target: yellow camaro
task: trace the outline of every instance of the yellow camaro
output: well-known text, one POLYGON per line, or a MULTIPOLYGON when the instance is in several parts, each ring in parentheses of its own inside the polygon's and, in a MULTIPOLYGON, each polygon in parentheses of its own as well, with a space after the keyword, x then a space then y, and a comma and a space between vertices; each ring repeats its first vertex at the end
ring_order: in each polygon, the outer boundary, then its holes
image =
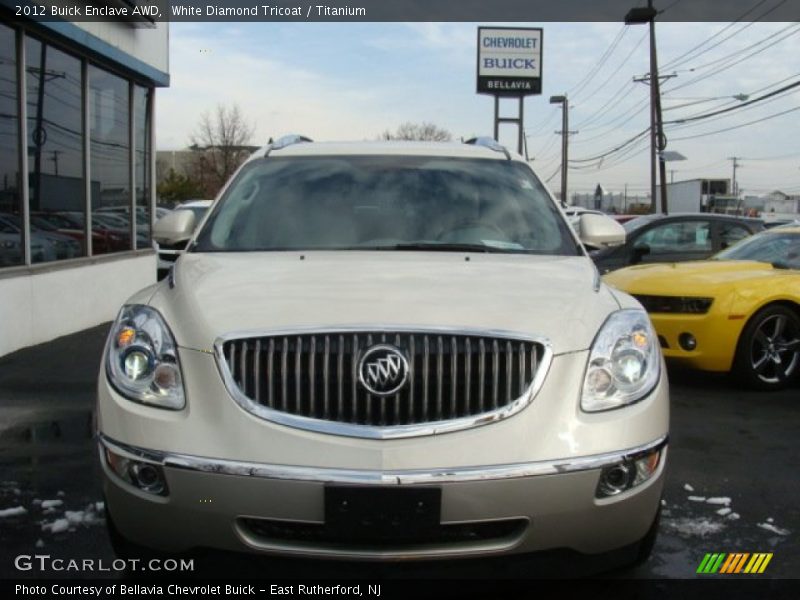
POLYGON ((771 390, 786 387, 800 371, 800 226, 771 229, 746 239, 705 261, 634 266, 613 272, 603 277, 606 282, 635 296, 647 310, 656 329, 665 357, 697 369, 722 372, 731 371, 752 387, 771 390))

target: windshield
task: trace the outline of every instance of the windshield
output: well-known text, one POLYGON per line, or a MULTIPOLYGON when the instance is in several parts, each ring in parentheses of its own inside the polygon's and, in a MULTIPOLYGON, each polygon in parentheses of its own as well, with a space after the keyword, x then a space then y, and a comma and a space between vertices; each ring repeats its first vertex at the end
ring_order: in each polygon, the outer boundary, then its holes
POLYGON ((303 158, 270 158, 251 162, 234 181, 200 232, 194 251, 437 249, 572 255, 581 254, 580 249, 542 185, 525 165, 511 161, 418 156, 324 156, 303 158))
POLYGON ((800 269, 800 232, 779 232, 774 230, 769 232, 765 232, 745 239, 733 246, 717 254, 713 259, 722 260, 750 260, 770 263, 781 268, 800 269))

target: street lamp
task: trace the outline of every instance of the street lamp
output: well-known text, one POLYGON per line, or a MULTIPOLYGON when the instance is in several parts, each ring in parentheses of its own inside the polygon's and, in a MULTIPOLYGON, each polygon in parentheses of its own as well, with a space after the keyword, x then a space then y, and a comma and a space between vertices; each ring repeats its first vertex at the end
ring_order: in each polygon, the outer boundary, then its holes
MULTIPOLYGON (((648 0, 648 6, 632 8, 625 16, 625 25, 649 23, 650 51, 650 76, 651 110, 651 211, 656 213, 656 154, 662 152, 666 146, 666 140, 664 136, 661 111, 660 86, 658 71, 655 32, 655 18, 658 13, 653 4, 653 0, 648 0)), ((667 215, 668 209, 666 187, 666 169, 664 159, 659 157, 658 164, 661 187, 661 196, 662 212, 667 215)))
POLYGON ((549 100, 550 104, 560 104, 562 108, 562 128, 561 132, 562 138, 562 156, 561 179, 561 202, 563 206, 567 206, 567 185, 568 163, 568 137, 569 133, 568 126, 568 99, 566 94, 557 96, 551 96, 549 100))
POLYGON ((734 95, 711 97, 678 98, 673 97, 669 99, 674 100, 691 100, 691 102, 665 107, 663 109, 664 112, 681 108, 718 100, 733 99, 742 102, 746 101, 750 98, 748 94, 739 93, 734 95))

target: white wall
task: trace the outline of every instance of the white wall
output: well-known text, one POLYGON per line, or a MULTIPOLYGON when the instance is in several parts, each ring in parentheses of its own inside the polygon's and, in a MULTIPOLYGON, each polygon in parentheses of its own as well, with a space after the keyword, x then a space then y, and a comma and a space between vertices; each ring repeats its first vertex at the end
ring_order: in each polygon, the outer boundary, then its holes
POLYGON ((24 347, 44 342, 112 320, 126 299, 141 288, 156 281, 156 256, 149 254, 54 270, 0 278, 0 356, 24 347))
POLYGON ((168 31, 168 24, 164 22, 157 23, 153 26, 133 25, 122 22, 76 22, 75 25, 124 52, 163 72, 169 72, 168 31))

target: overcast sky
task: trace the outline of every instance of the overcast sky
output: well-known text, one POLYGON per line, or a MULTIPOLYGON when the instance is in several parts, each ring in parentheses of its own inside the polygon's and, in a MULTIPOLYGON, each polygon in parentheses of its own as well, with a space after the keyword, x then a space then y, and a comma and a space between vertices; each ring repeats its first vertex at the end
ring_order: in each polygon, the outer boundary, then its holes
MULTIPOLYGON (((255 145, 287 133, 302 133, 316 140, 374 139, 382 132, 406 121, 431 122, 450 131, 456 138, 493 133, 493 98, 475 93, 476 23, 363 24, 299 23, 172 23, 170 30, 171 88, 158 90, 157 135, 159 149, 185 148, 201 114, 221 104, 237 103, 255 126, 255 145)), ((534 169, 554 189, 559 189, 560 141, 561 109, 548 103, 550 95, 568 93, 570 100, 570 129, 579 131, 570 139, 570 159, 580 161, 607 153, 648 127, 648 87, 631 79, 649 72, 647 27, 607 23, 534 23, 513 25, 543 27, 543 94, 525 99, 525 127, 534 169)), ((800 24, 658 23, 656 32, 661 73, 678 75, 662 83, 665 122, 731 107, 743 102, 733 97, 744 93, 753 99, 800 80, 800 24)), ((667 164, 675 181, 701 177, 731 177, 733 155, 741 158, 737 179, 744 195, 757 195, 776 189, 800 194, 800 91, 799 87, 776 97, 695 123, 668 125, 668 149, 682 153, 688 160, 667 164)), ((649 190, 648 141, 647 136, 604 159, 571 164, 570 191, 591 191, 599 182, 608 190, 643 194, 649 190)), ((517 136, 512 126, 503 126, 500 140, 515 149, 517 136)), ((506 116, 515 116, 516 101, 501 105, 506 116)))

